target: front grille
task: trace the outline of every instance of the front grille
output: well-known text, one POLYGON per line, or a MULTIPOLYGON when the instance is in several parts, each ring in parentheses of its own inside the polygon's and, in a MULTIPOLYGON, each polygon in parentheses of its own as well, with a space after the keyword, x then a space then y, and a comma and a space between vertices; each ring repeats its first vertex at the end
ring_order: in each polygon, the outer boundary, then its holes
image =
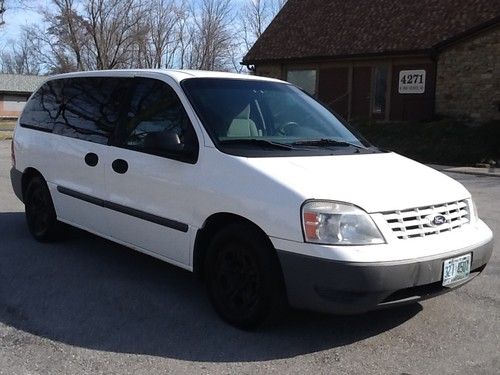
POLYGON ((466 200, 462 200, 448 203, 402 210, 386 212, 382 213, 389 226, 399 239, 406 239, 434 235, 459 228, 470 221, 469 208, 466 200), (433 224, 432 219, 437 215, 443 215, 446 221, 440 225, 433 224))

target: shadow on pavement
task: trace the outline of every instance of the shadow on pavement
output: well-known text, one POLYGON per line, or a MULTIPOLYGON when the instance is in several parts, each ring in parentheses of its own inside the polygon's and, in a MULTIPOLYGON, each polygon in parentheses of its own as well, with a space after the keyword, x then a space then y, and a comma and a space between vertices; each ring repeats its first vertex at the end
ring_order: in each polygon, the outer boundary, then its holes
POLYGON ((233 328, 220 321, 211 308, 202 284, 188 272, 81 231, 71 230, 59 243, 41 244, 31 239, 26 227, 23 213, 0 213, 0 321, 7 325, 42 337, 80 347, 106 351, 152 355, 192 361, 230 362, 255 361, 286 358, 345 345, 377 335, 409 320, 422 309, 418 304, 391 310, 375 312, 360 316, 339 317, 303 312, 293 311, 274 326, 255 332, 244 332, 233 328))

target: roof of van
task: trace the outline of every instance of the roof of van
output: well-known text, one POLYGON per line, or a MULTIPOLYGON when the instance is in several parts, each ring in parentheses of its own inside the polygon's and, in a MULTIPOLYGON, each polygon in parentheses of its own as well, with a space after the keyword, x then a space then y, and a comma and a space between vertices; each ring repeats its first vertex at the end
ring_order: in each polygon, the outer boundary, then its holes
POLYGON ((282 82, 275 79, 245 74, 209 71, 195 70, 158 69, 117 69, 115 70, 108 70, 90 71, 66 73, 52 76, 49 78, 52 79, 79 77, 104 76, 129 76, 140 75, 150 73, 169 76, 178 82, 191 78, 222 78, 248 80, 272 81, 277 82, 282 82))

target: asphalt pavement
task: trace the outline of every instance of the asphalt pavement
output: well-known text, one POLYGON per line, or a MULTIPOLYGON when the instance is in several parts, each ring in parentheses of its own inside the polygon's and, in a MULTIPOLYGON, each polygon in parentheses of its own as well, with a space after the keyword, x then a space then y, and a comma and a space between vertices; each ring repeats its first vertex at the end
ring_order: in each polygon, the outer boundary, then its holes
MULTIPOLYGON (((202 284, 190 273, 79 230, 70 230, 58 243, 38 244, 28 234, 22 205, 12 193, 9 177, 10 161, 10 143, 2 141, 0 148, 0 374, 162 374, 166 373, 227 374, 285 373, 290 374, 498 374, 500 370, 500 243, 497 239, 492 259, 483 274, 462 288, 437 298, 400 308, 347 317, 292 311, 275 325, 253 332, 242 332, 223 323, 212 310, 202 284)), ((477 203, 480 215, 498 236, 500 232, 500 178, 448 173, 469 188, 477 203)))

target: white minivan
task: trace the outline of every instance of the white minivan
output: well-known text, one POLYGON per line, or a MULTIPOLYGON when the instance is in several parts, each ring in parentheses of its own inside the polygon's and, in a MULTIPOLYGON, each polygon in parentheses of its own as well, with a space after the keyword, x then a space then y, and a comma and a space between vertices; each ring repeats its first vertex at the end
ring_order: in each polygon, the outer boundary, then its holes
POLYGON ((29 230, 39 242, 54 239, 65 222, 199 274, 204 278, 213 306, 223 319, 237 327, 252 328, 276 314, 283 305, 334 313, 356 313, 423 300, 463 285, 484 270, 493 250, 492 232, 479 218, 470 193, 458 182, 432 169, 394 153, 375 148, 314 99, 291 84, 279 80, 224 73, 166 70, 120 70, 64 74, 51 77, 32 95, 17 124, 13 141, 11 180, 16 195, 24 202, 29 230))

